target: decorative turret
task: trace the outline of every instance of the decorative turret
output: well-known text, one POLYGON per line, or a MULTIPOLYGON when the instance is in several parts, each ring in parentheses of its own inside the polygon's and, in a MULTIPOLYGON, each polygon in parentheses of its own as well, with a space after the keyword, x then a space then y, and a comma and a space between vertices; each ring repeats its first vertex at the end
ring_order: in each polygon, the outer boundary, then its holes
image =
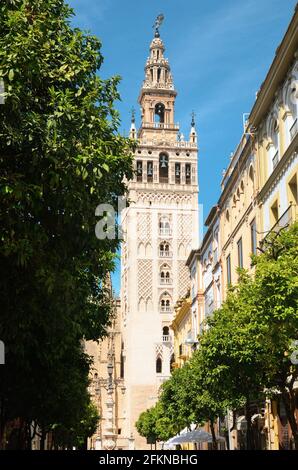
POLYGON ((174 90, 174 86, 169 64, 167 59, 164 58, 164 54, 165 48, 162 40, 161 40, 159 36, 153 39, 150 46, 150 55, 146 62, 145 71, 145 79, 143 83, 143 89, 154 88, 170 90, 174 90))
POLYGON ((157 138, 156 131, 163 131, 163 139, 172 142, 177 140, 177 134, 179 130, 179 126, 174 121, 174 106, 177 93, 174 88, 173 80, 168 60, 164 56, 165 48, 162 40, 160 36, 159 28, 163 20, 163 15, 159 15, 154 26, 155 30, 154 37, 150 45, 150 54, 146 62, 145 69, 145 79, 143 83, 138 101, 141 107, 141 115, 142 119, 138 137, 150 140, 157 138))

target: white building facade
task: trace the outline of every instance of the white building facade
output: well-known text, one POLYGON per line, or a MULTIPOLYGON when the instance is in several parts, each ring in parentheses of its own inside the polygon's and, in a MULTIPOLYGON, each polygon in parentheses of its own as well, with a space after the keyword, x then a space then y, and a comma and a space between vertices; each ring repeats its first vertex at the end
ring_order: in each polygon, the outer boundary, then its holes
POLYGON ((141 107, 141 126, 137 133, 133 116, 130 134, 131 138, 138 138, 138 144, 135 154, 135 178, 128 183, 130 205, 122 213, 123 239, 121 261, 121 304, 123 321, 125 401, 124 410, 127 426, 126 432, 136 449, 147 449, 146 441, 138 435, 135 424, 141 412, 153 406, 157 400, 160 384, 170 376, 171 364, 174 360, 173 343, 169 327, 172 321, 174 305, 178 299, 186 294, 190 283, 189 271, 185 263, 190 251, 198 247, 198 219, 197 138, 194 119, 192 119, 189 141, 185 141, 174 119, 174 106, 177 93, 175 89, 168 60, 164 58, 164 46, 157 29, 150 47, 150 56, 147 60, 145 68, 145 78, 138 100, 141 107))

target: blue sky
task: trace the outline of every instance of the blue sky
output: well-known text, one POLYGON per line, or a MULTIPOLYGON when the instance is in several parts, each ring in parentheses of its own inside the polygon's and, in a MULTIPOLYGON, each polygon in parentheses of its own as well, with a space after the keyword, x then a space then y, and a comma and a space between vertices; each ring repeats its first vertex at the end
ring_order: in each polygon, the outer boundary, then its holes
MULTIPOLYGON (((160 33, 166 47, 166 55, 171 65, 175 86, 178 92, 175 121, 180 123, 181 131, 187 136, 190 128, 191 110, 195 110, 199 140, 199 167, 200 201, 204 206, 204 217, 216 202, 220 192, 220 183, 223 169, 227 167, 230 154, 236 147, 242 132, 242 115, 251 109, 257 92, 274 57, 275 51, 281 41, 294 11, 296 0, 195 0, 67 0, 75 11, 74 24, 97 35, 102 40, 102 52, 105 58, 100 74, 103 78, 118 74, 123 78, 119 89, 122 100, 116 104, 121 116, 121 132, 127 132, 130 124, 130 110, 133 106, 138 110, 137 98, 144 75, 144 67, 153 33, 152 26, 157 15, 162 12, 166 17, 160 33)), ((119 290, 119 271, 113 275, 115 292, 119 290)))

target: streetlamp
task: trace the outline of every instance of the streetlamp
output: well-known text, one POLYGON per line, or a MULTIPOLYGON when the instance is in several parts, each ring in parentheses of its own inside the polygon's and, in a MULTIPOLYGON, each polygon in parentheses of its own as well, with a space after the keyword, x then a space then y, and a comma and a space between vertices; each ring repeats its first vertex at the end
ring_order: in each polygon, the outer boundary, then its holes
POLYGON ((196 350, 197 346, 199 343, 199 341, 195 339, 190 336, 188 337, 187 338, 184 343, 185 344, 189 346, 194 350, 196 350))

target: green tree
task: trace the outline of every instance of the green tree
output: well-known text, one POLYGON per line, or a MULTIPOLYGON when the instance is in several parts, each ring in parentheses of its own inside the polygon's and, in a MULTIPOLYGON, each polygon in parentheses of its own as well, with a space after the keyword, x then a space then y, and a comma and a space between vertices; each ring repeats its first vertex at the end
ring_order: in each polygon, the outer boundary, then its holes
POLYGON ((156 428, 157 416, 155 407, 153 407, 141 413, 135 425, 140 435, 151 441, 152 443, 156 441, 158 438, 157 430, 156 428))
MULTIPOLYGON (((59 387, 64 385, 69 391, 67 370, 56 382, 55 374, 61 370, 66 357, 78 354, 82 340, 97 339, 105 334, 111 308, 103 283, 107 272, 113 269, 115 253, 119 243, 119 239, 98 240, 95 235, 95 208, 101 203, 109 203, 116 208, 117 197, 126 193, 124 180, 132 175, 132 143, 118 134, 119 118, 113 104, 119 97, 117 89, 119 77, 103 80, 97 74, 103 60, 98 39, 71 26, 70 21, 73 13, 63 0, 5 0, 0 7, 0 77, 5 83, 5 104, 0 106, 0 214, 1 222, 0 277, 1 300, 0 337, 6 345, 6 365, 1 370, 0 393, 0 432, 2 436, 7 422, 16 418, 28 423, 34 421, 46 428, 55 423, 42 405, 48 390, 52 400, 49 406, 62 403, 59 387)), ((86 385, 88 375, 88 358, 82 356, 77 373, 86 385)))
POLYGON ((297 222, 287 230, 282 229, 276 234, 272 234, 266 240, 263 254, 254 259, 256 267, 255 278, 255 299, 258 324, 267 327, 265 339, 264 370, 265 374, 265 386, 273 393, 278 391, 284 404, 287 416, 295 442, 295 448, 298 449, 298 426, 296 414, 296 398, 294 385, 298 378, 297 347, 294 343, 298 338, 298 224, 297 222))

